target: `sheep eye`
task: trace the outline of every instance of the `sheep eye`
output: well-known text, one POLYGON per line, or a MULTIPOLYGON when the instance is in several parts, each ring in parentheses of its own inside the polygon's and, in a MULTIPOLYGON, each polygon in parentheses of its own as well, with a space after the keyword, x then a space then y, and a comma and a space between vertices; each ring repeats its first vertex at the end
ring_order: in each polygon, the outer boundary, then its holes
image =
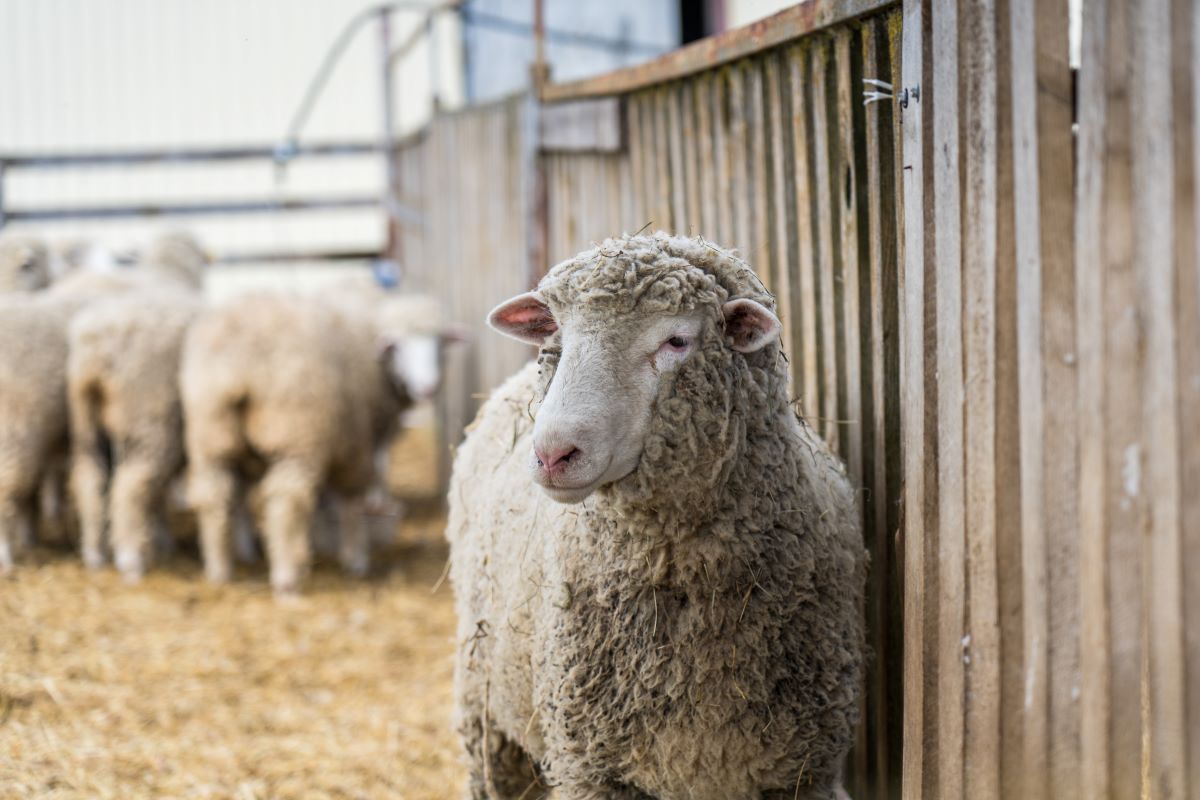
POLYGON ((674 336, 667 339, 667 344, 674 349, 681 350, 687 347, 688 341, 686 338, 679 336, 674 336))

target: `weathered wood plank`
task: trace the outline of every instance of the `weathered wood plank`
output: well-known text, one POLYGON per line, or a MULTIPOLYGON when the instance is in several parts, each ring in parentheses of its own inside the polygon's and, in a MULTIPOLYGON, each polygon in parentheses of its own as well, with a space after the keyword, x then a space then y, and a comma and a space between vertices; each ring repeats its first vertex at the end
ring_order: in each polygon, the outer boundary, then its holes
POLYGON ((1075 266, 1078 363, 1079 445, 1078 505, 1079 519, 1081 610, 1081 651, 1080 700, 1081 730, 1081 796, 1088 798, 1108 798, 1111 784, 1109 759, 1111 722, 1107 550, 1108 528, 1108 476, 1105 464, 1107 432, 1105 413, 1105 328, 1104 305, 1106 272, 1103 268, 1105 127, 1107 115, 1105 76, 1107 30, 1101 9, 1097 8, 1083 17, 1079 97, 1078 175, 1075 226, 1075 266))
MULTIPOLYGON (((1074 238, 1063 234, 1072 227, 1075 204, 1074 140, 1071 131, 1073 110, 1067 9, 1059 3, 1037 2, 1034 26, 1037 90, 1037 155, 1042 296, 1042 381, 1043 425, 1041 498, 1042 506, 1042 535, 1046 545, 1047 632, 1045 642, 1049 709, 1045 737, 1048 750, 1048 783, 1045 797, 1073 800, 1084 796, 1080 779, 1080 535, 1078 509, 1078 421, 1076 371, 1074 238)), ((1033 640, 1026 636, 1026 647, 1032 652, 1033 640)), ((1036 785, 1028 796, 1037 798, 1036 785)), ((1038 696, 1035 673, 1034 698, 1038 696)), ((1026 746, 1038 748, 1036 740, 1026 746)))
MULTIPOLYGON (((1036 171, 1029 196, 1014 193, 1014 183, 1025 178, 1015 174, 1021 167, 1018 156, 1022 140, 1014 128, 1020 114, 1029 109, 1036 113, 1036 105, 1025 98, 1036 98, 1036 90, 1023 95, 1013 89, 1022 81, 1017 55, 1022 43, 1014 41, 1013 17, 1021 13, 1017 6, 1027 0, 997 0, 996 51, 997 170, 996 179, 996 309, 995 348, 996 430, 1014 433, 995 437, 995 510, 1000 638, 1000 798, 1023 800, 1028 770, 1039 771, 1037 764, 1025 765, 1026 716, 1036 712, 1034 705, 1027 706, 1025 656, 1031 652, 1025 645, 1024 596, 1029 574, 1023 569, 1024 539, 1029 530, 1022 524, 1022 493, 1025 477, 1021 460, 1028 437, 1020 410, 1022 402, 1029 401, 1028 386, 1021 381, 1022 371, 1032 369, 1040 375, 1040 330, 1033 337, 1034 350, 1027 355, 1021 349, 1031 338, 1021 330, 1024 299, 1020 297, 1023 264, 1019 259, 1024 253, 1016 232, 1020 225, 1016 218, 1029 205, 1037 212, 1036 171), (1015 208, 1020 195, 1022 209, 1015 208)), ((1044 652, 1047 644, 1043 635, 1040 644, 1044 652)), ((1036 130, 1030 142, 1036 144, 1036 130)), ((1040 440, 1036 457, 1040 460, 1040 440)))
POLYGON ((790 147, 790 99, 784 92, 781 80, 782 54, 772 53, 764 58, 764 110, 767 117, 769 148, 769 202, 766 210, 770 232, 771 282, 781 313, 783 347, 790 364, 793 397, 800 397, 798 387, 801 381, 799 356, 796 339, 798 304, 794 269, 797 245, 795 237, 795 192, 792 183, 794 169, 790 147))
POLYGON ((698 79, 695 85, 695 108, 697 117, 698 167, 700 187, 700 225, 699 234, 719 243, 723 242, 719 225, 717 204, 719 200, 717 174, 718 146, 715 138, 713 110, 716 106, 717 98, 716 84, 720 77, 706 74, 698 79))
POLYGON ((1200 448, 1191 432, 1200 431, 1200 234, 1200 205, 1197 201, 1197 168, 1200 164, 1200 126, 1196 117, 1200 112, 1200 10, 1189 0, 1174 0, 1172 26, 1175 176, 1174 185, 1176 298, 1179 428, 1183 435, 1180 446, 1180 519, 1183 553, 1181 567, 1185 576, 1183 606, 1185 640, 1186 746, 1188 797, 1200 793, 1200 582, 1193 578, 1200 573, 1200 448))
POLYGON ((965 628, 966 618, 964 445, 961 204, 960 197, 959 25, 957 9, 950 3, 935 8, 932 18, 933 83, 928 87, 932 95, 934 152, 933 163, 937 332, 938 564, 938 780, 937 797, 963 798, 965 711, 963 653, 971 641, 965 628))
POLYGON ((995 372, 996 320, 996 184, 997 165, 996 118, 996 46, 994 1, 983 0, 969 5, 961 30, 965 123, 962 153, 965 173, 962 244, 963 262, 963 326, 965 365, 965 467, 968 624, 969 645, 964 648, 966 666, 966 714, 964 752, 964 791, 972 800, 998 797, 1000 782, 1000 670, 1001 648, 998 612, 996 510, 996 395, 995 372))
POLYGON ((726 160, 729 169, 730 193, 724 200, 732 221, 731 246, 737 249, 753 264, 756 257, 752 231, 753 197, 752 193, 750 161, 751 134, 748 119, 748 101, 746 87, 746 67, 735 64, 726 71, 728 91, 727 101, 726 160))
POLYGON ((817 271, 817 325, 819 344, 818 354, 820 377, 820 430, 835 452, 845 455, 840 439, 841 410, 838 403, 837 314, 835 291, 836 252, 833 187, 836 139, 832 137, 833 128, 832 121, 836 119, 836 89, 834 69, 829 65, 832 58, 831 43, 824 41, 815 44, 812 50, 811 73, 812 148, 814 171, 814 198, 816 211, 817 271))
POLYGON ((650 144, 656 169, 654 191, 657 211, 655 228, 674 233, 675 225, 673 210, 673 154, 670 145, 668 110, 670 103, 670 92, 666 89, 658 89, 650 96, 653 107, 654 137, 650 144))
POLYGON ((795 370, 799 378, 801 406, 806 417, 815 424, 820 414, 817 321, 816 264, 819 258, 814 254, 818 244, 815 238, 813 185, 814 179, 809 131, 811 124, 811 91, 808 48, 803 45, 787 51, 788 84, 791 103, 791 148, 793 156, 793 183, 795 194, 794 224, 797 244, 795 269, 795 279, 798 295, 794 351, 798 360, 795 370))
MULTIPOLYGON (((875 102, 864 110, 865 160, 865 222, 867 230, 864 317, 869 335, 864 337, 864 386, 869 381, 871 435, 865 447, 864 472, 868 484, 866 524, 871 561, 867 623, 875 658, 868 679, 868 716, 866 720, 870 750, 869 766, 873 795, 881 800, 892 796, 892 722, 888 700, 892 686, 891 675, 899 666, 891 639, 892 620, 889 611, 895 600, 890 576, 894 570, 888 510, 893 491, 888 474, 889 447, 898 448, 898 429, 889 431, 888 394, 896 388, 887 372, 888 351, 895 348, 895 319, 888 314, 893 298, 884 295, 896 290, 894 278, 896 268, 895 177, 890 161, 893 154, 891 106, 875 102)), ((883 20, 865 22, 860 31, 863 76, 890 79, 887 33, 883 20)))
MULTIPOLYGON (((936 410, 936 396, 927 393, 926 298, 926 263, 934 241, 925 238, 926 212, 932 208, 931 172, 927 175, 925 124, 925 104, 919 101, 909 103, 902 113, 901 141, 903 190, 904 301, 899 315, 903 338, 900 365, 900 389, 903 399, 904 507, 904 614, 903 691, 902 798, 912 800, 935 796, 926 791, 936 778, 937 746, 935 714, 926 713, 934 697, 926 692, 936 661, 926 648, 936 630, 926 600, 936 591, 935 574, 926 575, 927 554, 936 524, 936 450, 931 447, 936 422, 927 429, 926 416, 936 410)), ((902 86, 923 85, 930 42, 923 0, 903 0, 902 86)))
POLYGON ((699 171, 698 143, 701 135, 697 121, 696 100, 699 85, 698 81, 692 80, 684 83, 681 90, 680 105, 680 124, 683 147, 682 153, 685 207, 684 211, 685 225, 681 230, 685 230, 689 235, 703 234, 703 223, 701 211, 701 190, 699 171))
POLYGON ((1143 481, 1146 453, 1143 430, 1141 335, 1137 311, 1138 287, 1135 265, 1135 240, 1131 216, 1134 200, 1132 167, 1130 159, 1133 123, 1130 104, 1132 6, 1128 0, 1115 0, 1107 6, 1105 54, 1105 135, 1100 261, 1087 267, 1104 272, 1103 304, 1105 355, 1104 384, 1106 504, 1111 719, 1107 759, 1111 770, 1110 795, 1117 800, 1129 800, 1140 797, 1144 729, 1142 722, 1142 684, 1144 620, 1143 543, 1147 512, 1143 481))
MULTIPOLYGON (((837 247, 835 295, 840 293, 840 315, 839 392, 842 397, 839 425, 849 474, 856 489, 864 486, 864 426, 869 423, 864 414, 860 302, 860 277, 865 268, 865 258, 860 258, 860 217, 865 227, 865 206, 861 207, 860 195, 865 189, 859 161, 861 138, 856 141, 856 131, 861 131, 861 94, 854 85, 854 33, 845 27, 834 34, 837 142, 833 173, 835 184, 830 193, 835 198, 837 247)), ((860 491, 860 510, 864 494, 860 491)))
POLYGON ((744 73, 747 149, 747 184, 749 204, 749 223, 747 247, 750 259, 769 290, 776 291, 776 269, 771 245, 770 188, 770 157, 769 124, 764 104, 764 65, 758 60, 748 65, 744 73))
POLYGON ((630 171, 629 196, 630 206, 628 210, 630 216, 625 220, 626 230, 631 233, 640 229, 650 221, 645 192, 647 170, 651 169, 644 161, 644 150, 642 145, 644 133, 643 104, 639 96, 631 96, 626 102, 628 132, 627 133, 630 171))
POLYGON ((1174 169, 1172 148, 1173 122, 1170 0, 1149 0, 1136 4, 1136 24, 1131 25, 1132 42, 1129 108, 1131 119, 1135 268, 1144 345, 1140 348, 1143 423, 1142 442, 1148 528, 1144 528, 1145 584, 1147 668, 1141 687, 1144 709, 1148 701, 1149 785, 1140 787, 1144 797, 1186 797, 1186 742, 1180 511, 1179 445, 1181 440, 1176 391, 1174 272, 1174 169))
POLYGON ((733 180, 733 167, 730 161, 729 147, 728 70, 724 69, 714 76, 712 101, 713 135, 713 152, 716 179, 714 200, 716 212, 715 229, 718 243, 727 248, 736 247, 736 233, 732 209, 734 185, 733 180))

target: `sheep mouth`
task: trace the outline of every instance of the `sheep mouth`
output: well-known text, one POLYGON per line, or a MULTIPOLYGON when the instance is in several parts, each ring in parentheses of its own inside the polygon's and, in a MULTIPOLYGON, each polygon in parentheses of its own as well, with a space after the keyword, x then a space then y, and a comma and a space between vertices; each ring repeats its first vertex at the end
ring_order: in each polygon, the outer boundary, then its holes
POLYGON ((571 475, 560 475, 548 474, 543 468, 535 471, 534 480, 549 497, 557 502, 568 504, 581 502, 600 486, 604 480, 606 470, 600 470, 582 478, 571 475))

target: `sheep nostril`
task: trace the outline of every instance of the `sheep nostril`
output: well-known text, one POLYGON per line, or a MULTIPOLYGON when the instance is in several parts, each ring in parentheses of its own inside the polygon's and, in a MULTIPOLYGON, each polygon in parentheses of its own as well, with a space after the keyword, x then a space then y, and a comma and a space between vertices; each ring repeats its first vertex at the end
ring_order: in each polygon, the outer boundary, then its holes
POLYGON ((569 464, 573 458, 577 456, 580 452, 578 448, 569 445, 554 451, 535 450, 535 457, 540 467, 550 470, 569 464))

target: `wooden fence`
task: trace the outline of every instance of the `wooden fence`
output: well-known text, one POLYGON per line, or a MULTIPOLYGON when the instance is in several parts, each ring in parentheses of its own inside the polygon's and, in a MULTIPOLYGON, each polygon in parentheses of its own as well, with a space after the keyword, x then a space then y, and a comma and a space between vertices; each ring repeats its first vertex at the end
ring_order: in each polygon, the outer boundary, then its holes
POLYGON ((1077 103, 1068 50, 1067 0, 902 0, 810 0, 763 23, 691 46, 643 67, 545 89, 538 104, 525 97, 440 118, 402 151, 402 199, 425 210, 427 222, 402 242, 412 282, 443 296, 457 321, 477 325, 480 339, 459 372, 446 426, 454 439, 482 396, 531 353, 483 331, 480 321, 493 304, 528 287, 549 265, 606 236, 648 227, 698 234, 741 251, 778 296, 798 406, 841 454, 858 486, 872 567, 866 615, 875 656, 864 693, 864 719, 847 786, 858 798, 1179 798, 1200 796, 1200 578, 1200 516, 1200 263, 1195 192, 1200 15, 1190 0, 1117 0, 1085 5, 1077 103), (893 84, 895 99, 862 106, 868 77, 893 84))

